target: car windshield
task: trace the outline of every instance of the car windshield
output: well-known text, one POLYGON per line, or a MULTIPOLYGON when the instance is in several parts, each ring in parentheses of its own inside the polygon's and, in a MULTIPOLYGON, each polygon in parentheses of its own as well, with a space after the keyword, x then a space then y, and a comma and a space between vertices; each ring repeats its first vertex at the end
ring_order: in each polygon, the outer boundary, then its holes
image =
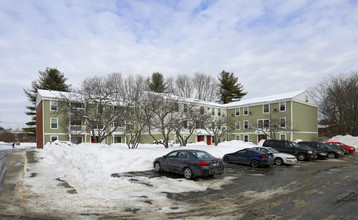
POLYGON ((296 147, 294 148, 299 148, 302 147, 298 144, 294 142, 291 142, 291 146, 296 147))
POLYGON ((270 147, 269 147, 267 148, 273 153, 278 153, 280 152, 275 149, 270 147))
POLYGON ((196 158, 201 159, 210 159, 214 158, 212 155, 206 152, 202 151, 198 151, 196 152, 191 152, 196 158))

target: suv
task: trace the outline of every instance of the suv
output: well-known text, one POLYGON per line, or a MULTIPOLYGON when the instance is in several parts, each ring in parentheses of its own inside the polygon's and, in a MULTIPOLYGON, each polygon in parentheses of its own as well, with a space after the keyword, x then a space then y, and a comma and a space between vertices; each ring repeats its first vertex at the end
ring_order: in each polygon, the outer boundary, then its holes
POLYGON ((339 150, 336 149, 331 147, 326 144, 318 142, 306 141, 305 141, 297 143, 300 145, 304 145, 308 146, 317 151, 317 156, 321 158, 325 158, 324 155, 325 152, 326 157, 331 158, 338 158, 345 155, 344 154, 343 151, 339 150))
POLYGON ((314 150, 307 146, 301 146, 294 142, 285 140, 263 140, 262 145, 263 146, 267 147, 271 147, 279 151, 279 152, 291 154, 296 156, 297 159, 301 161, 304 160, 310 160, 310 159, 315 157, 316 152, 314 150))

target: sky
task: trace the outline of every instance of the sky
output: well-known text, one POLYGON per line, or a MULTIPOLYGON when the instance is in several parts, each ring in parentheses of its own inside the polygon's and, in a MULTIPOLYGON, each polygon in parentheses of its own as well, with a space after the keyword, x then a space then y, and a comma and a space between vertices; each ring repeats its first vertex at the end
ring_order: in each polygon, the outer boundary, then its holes
POLYGON ((25 114, 29 102, 22 89, 31 89, 31 82, 38 79, 40 71, 45 71, 47 67, 56 68, 63 73, 73 88, 78 88, 82 80, 90 76, 103 76, 115 72, 120 72, 125 76, 137 74, 149 76, 154 72, 160 72, 166 77, 184 74, 205 73, 217 77, 222 70, 233 72, 248 93, 244 98, 252 98, 312 88, 330 74, 334 75, 358 70, 358 1, 354 0, 261 0, 186 0, 180 1, 156 0, 58 0, 54 1, 38 0, 0 0, 0 126, 15 129, 22 129, 31 118, 25 114))

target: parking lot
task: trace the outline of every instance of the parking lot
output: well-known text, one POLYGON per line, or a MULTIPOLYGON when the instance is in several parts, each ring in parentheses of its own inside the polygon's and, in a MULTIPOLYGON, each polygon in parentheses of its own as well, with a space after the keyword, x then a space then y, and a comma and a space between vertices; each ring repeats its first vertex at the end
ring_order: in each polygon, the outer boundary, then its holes
MULTIPOLYGON (((272 166, 269 168, 252 168, 247 166, 232 164, 225 164, 225 175, 213 177, 215 179, 230 176, 235 177, 230 184, 222 186, 222 190, 214 190, 210 189, 203 192, 169 193, 166 195, 179 207, 187 207, 187 211, 178 213, 173 212, 164 216, 170 218, 203 217, 239 219, 355 219, 358 214, 357 206, 358 202, 358 154, 349 155, 342 159, 332 159, 298 162, 298 164, 293 166, 272 166)), ((143 175, 152 176, 162 175, 173 178, 184 178, 179 175, 175 175, 166 173, 162 174, 157 174, 154 172, 144 172, 143 175)), ((137 214, 146 216, 145 212, 138 211, 137 214)), ((210 181, 210 179, 199 179, 195 181, 210 181)))
MULTIPOLYGON (((38 207, 35 213, 33 208, 29 208, 29 204, 38 204, 43 198, 28 193, 26 198, 17 196, 16 189, 22 185, 6 184, 1 196, 2 204, 8 211, 0 214, 0 218, 34 218, 38 219, 45 218, 80 218, 109 219, 114 218, 137 219, 178 219, 187 218, 192 219, 199 218, 228 219, 355 219, 358 214, 357 206, 358 202, 358 153, 348 155, 341 159, 330 159, 298 162, 295 166, 273 166, 266 168, 253 168, 249 166, 230 164, 225 164, 225 170, 223 175, 208 178, 192 180, 185 180, 183 176, 169 173, 158 173, 153 170, 142 172, 116 173, 112 174, 112 178, 128 178, 136 185, 143 185, 147 191, 165 189, 167 184, 174 183, 178 190, 172 190, 168 192, 161 190, 161 194, 169 200, 165 203, 159 202, 157 197, 151 197, 145 192, 136 194, 138 206, 134 207, 119 201, 115 207, 88 207, 88 211, 85 212, 79 208, 69 212, 66 208, 45 206, 38 207), (218 185, 203 191, 197 191, 193 190, 184 192, 183 188, 190 182, 197 186, 204 185, 218 185), (157 181, 147 181, 152 179, 157 179, 157 181), (17 210, 15 213, 10 210, 17 210)), ((67 191, 64 198, 73 198, 81 195, 70 193, 74 190, 64 181, 56 187, 67 191)), ((20 166, 9 166, 14 167, 14 171, 8 170, 9 174, 13 175, 17 172, 21 172, 20 166)), ((30 152, 26 155, 28 162, 34 162, 34 154, 30 152)), ((15 156, 12 163, 17 164, 23 160, 15 156)), ((34 180, 40 177, 33 175, 34 180)), ((119 192, 113 192, 113 196, 119 192)), ((109 199, 116 201, 114 197, 109 199)))

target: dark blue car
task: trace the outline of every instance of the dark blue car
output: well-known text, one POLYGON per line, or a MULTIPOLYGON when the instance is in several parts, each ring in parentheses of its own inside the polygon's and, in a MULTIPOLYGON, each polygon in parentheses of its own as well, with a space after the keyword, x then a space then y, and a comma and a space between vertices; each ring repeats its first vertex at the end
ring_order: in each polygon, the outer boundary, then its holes
POLYGON ((194 150, 175 150, 162 157, 156 158, 153 163, 154 167, 157 172, 165 171, 183 174, 186 179, 192 179, 199 176, 211 176, 223 173, 224 168, 222 160, 214 157, 208 153, 204 151, 194 150))
POLYGON ((274 155, 271 153, 266 153, 256 150, 250 148, 246 148, 233 153, 225 154, 223 158, 224 162, 227 163, 236 163, 250 165, 255 168, 261 166, 266 166, 273 165, 274 163, 274 155))

